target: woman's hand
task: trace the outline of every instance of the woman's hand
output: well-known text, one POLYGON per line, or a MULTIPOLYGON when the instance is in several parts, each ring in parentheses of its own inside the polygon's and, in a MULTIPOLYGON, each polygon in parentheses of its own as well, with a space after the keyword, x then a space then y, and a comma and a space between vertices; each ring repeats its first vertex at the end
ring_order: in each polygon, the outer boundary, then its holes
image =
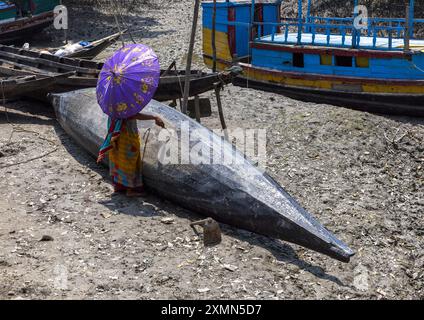
POLYGON ((150 120, 154 120, 157 126, 164 128, 165 128, 165 125, 163 120, 158 116, 156 116, 148 114, 139 113, 132 117, 131 119, 135 119, 143 121, 150 120))
POLYGON ((165 125, 163 121, 160 117, 156 116, 154 120, 155 120, 156 125, 162 128, 165 128, 165 125))

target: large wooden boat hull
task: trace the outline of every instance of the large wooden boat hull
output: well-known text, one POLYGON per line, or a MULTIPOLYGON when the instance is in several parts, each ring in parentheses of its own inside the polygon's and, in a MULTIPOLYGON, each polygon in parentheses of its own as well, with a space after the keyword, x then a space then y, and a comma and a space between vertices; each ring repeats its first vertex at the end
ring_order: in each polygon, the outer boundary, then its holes
MULTIPOLYGON (((302 101, 330 104, 354 109, 383 114, 402 115, 424 117, 424 80, 380 79, 372 78, 346 77, 296 72, 286 72, 279 70, 254 66, 248 63, 237 63, 243 70, 242 75, 234 78, 233 85, 284 95, 302 101)), ((220 58, 217 62, 218 69, 224 69, 230 67, 233 63, 220 58)), ((205 53, 204 58, 207 65, 212 68, 212 58, 205 53)))
POLYGON ((379 113, 419 116, 424 115, 424 40, 410 39, 408 49, 404 45, 404 39, 377 37, 362 35, 360 45, 353 45, 353 37, 349 35, 331 35, 330 27, 327 34, 312 33, 303 31, 299 33, 282 27, 278 32, 280 6, 281 0, 256 1, 255 20, 264 25, 258 30, 250 27, 252 1, 218 1, 214 22, 214 1, 203 1, 203 54, 205 64, 211 69, 215 63, 218 71, 237 64, 243 68, 243 75, 235 79, 234 84, 285 95, 301 100, 338 105, 379 113))
POLYGON ((234 85, 280 94, 299 100, 310 102, 331 104, 343 107, 347 107, 370 112, 386 114, 424 117, 424 81, 413 81, 370 79, 366 79, 347 77, 336 77, 285 72, 261 68, 256 68, 246 64, 241 64, 244 70, 243 75, 238 77, 233 81, 234 85))
MULTIPOLYGON (((319 252, 341 261, 348 262, 355 253, 327 230, 305 210, 279 185, 267 174, 258 169, 228 142, 176 110, 153 100, 145 109, 145 112, 158 114, 165 122, 167 134, 173 132, 172 138, 164 136, 158 127, 146 121, 138 123, 140 133, 146 143, 146 148, 143 158, 143 176, 146 187, 163 197, 200 214, 209 216, 221 222, 257 233, 291 242, 319 252), (159 160, 166 156, 168 150, 179 153, 182 142, 187 140, 190 157, 187 161, 179 162, 178 154, 174 154, 176 162, 159 160), (200 150, 209 150, 210 154, 189 151, 193 148, 200 150)), ((67 133, 95 158, 106 134, 107 117, 98 106, 94 89, 86 89, 52 96, 52 102, 59 122, 67 133)))

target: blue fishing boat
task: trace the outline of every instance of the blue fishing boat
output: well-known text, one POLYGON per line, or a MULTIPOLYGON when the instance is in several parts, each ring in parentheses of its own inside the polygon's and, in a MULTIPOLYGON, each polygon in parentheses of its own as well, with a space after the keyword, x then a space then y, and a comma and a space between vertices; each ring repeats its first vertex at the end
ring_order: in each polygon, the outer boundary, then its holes
POLYGON ((22 0, 20 1, 0 1, 0 43, 11 43, 17 40, 30 38, 32 36, 36 33, 53 24, 54 18, 54 8, 60 4, 60 0, 22 0))
POLYGON ((424 25, 424 19, 417 19, 414 0, 409 0, 409 4, 405 6, 405 18, 387 18, 367 17, 364 13, 364 8, 358 0, 350 1, 353 8, 351 17, 324 17, 312 14, 313 8, 313 0, 298 0, 298 17, 286 18, 281 16, 281 6, 284 0, 210 0, 202 2, 203 12, 203 54, 205 63, 212 69, 224 69, 236 63, 244 69, 243 75, 236 79, 235 84, 282 94, 302 100, 327 103, 376 112, 424 116, 424 40, 417 39, 417 30, 424 25))

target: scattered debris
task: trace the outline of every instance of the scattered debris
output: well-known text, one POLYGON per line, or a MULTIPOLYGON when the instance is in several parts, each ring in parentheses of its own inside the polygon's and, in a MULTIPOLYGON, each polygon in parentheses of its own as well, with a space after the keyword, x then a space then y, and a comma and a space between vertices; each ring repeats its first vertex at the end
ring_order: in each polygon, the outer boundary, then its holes
POLYGON ((113 215, 109 213, 101 213, 101 215, 104 219, 108 219, 112 217, 113 215))
POLYGON ((191 226, 197 234, 197 230, 193 227, 198 226, 202 226, 203 228, 203 237, 204 245, 207 246, 214 246, 220 244, 222 240, 221 231, 219 225, 215 220, 211 218, 208 218, 197 222, 191 223, 191 226))
POLYGON ((47 242, 54 241, 54 238, 51 236, 47 235, 43 235, 40 240, 40 242, 47 242))
POLYGON ((163 218, 159 221, 161 221, 161 223, 169 225, 172 224, 174 224, 175 220, 176 219, 172 218, 166 217, 167 218, 163 218))
POLYGON ((224 264, 223 267, 223 268, 232 272, 236 271, 238 268, 237 266, 232 265, 228 264, 224 264))

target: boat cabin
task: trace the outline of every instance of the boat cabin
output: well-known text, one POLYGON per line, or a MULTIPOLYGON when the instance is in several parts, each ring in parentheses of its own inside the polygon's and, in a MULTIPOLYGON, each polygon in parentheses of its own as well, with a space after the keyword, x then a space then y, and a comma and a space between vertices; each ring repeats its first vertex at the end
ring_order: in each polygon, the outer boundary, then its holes
POLYGON ((281 16, 281 5, 285 0, 244 0, 214 1, 203 1, 203 47, 205 63, 210 67, 225 68, 236 62, 248 63, 254 67, 276 71, 363 78, 424 80, 424 40, 416 39, 416 27, 424 25, 424 19, 419 19, 414 16, 415 0, 410 0, 408 13, 405 5, 405 18, 382 18, 366 17, 362 14, 359 0, 351 0, 352 13, 351 17, 324 17, 312 14, 314 8, 312 0, 298 0, 298 12, 297 17, 286 18, 281 16))

